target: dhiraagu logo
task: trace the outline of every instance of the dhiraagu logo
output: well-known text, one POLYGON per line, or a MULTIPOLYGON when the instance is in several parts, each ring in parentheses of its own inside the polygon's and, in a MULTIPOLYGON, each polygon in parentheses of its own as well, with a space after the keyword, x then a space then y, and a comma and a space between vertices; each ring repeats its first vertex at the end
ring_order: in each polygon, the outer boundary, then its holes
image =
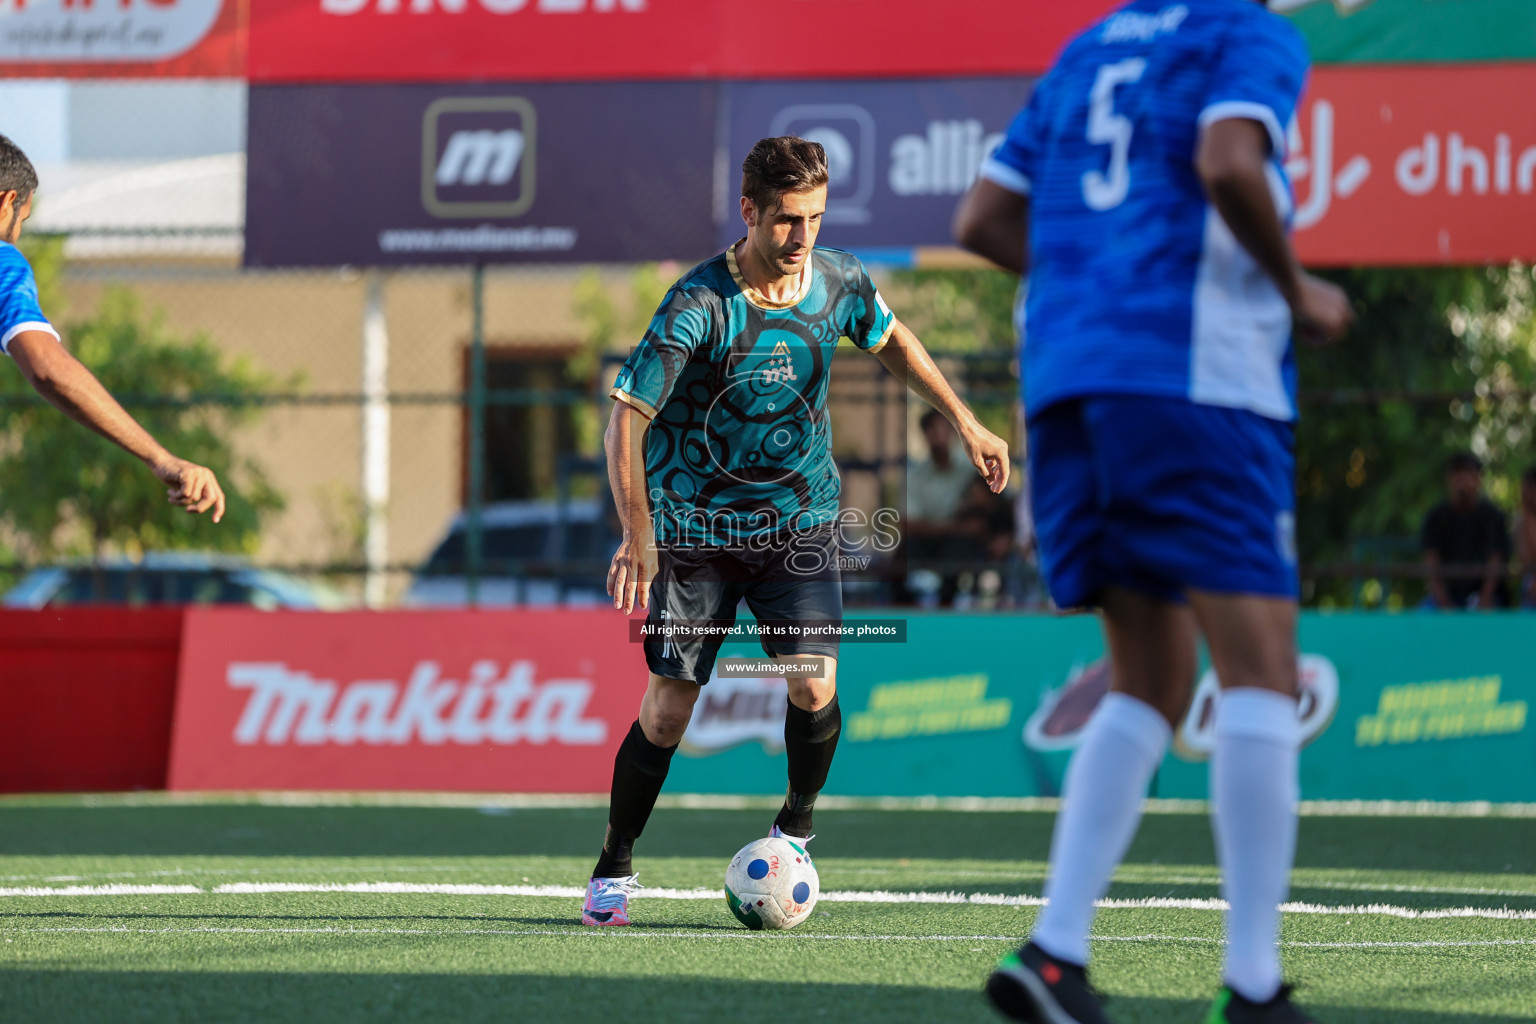
POLYGON ((989 679, 985 673, 972 674, 879 684, 872 689, 866 709, 852 714, 846 728, 847 739, 855 742, 990 731, 1007 727, 1012 716, 1012 701, 1007 698, 987 698, 989 679))
POLYGON ((1490 676, 1389 686, 1382 688, 1375 713, 1357 718, 1355 747, 1375 747, 1518 734, 1525 730, 1529 707, 1525 700, 1507 701, 1501 700, 1502 676, 1490 676))

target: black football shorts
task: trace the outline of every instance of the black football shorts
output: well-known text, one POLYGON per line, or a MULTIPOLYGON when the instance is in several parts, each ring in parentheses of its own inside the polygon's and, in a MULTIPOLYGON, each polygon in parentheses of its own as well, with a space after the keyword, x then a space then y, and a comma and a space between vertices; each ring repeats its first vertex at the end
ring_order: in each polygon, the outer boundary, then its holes
POLYGON ((658 551, 658 573, 649 593, 648 636, 643 645, 650 670, 661 677, 707 684, 726 633, 735 623, 738 604, 744 599, 756 620, 776 634, 761 634, 761 647, 770 656, 802 654, 836 657, 840 646, 835 632, 828 636, 823 629, 842 625, 842 595, 836 528, 828 527, 759 546, 745 545, 739 548, 662 546, 658 551), (811 629, 820 635, 795 637, 783 635, 788 625, 811 629), (674 626, 671 635, 659 631, 667 622, 674 626), (689 627, 684 633, 676 630, 678 625, 689 627))

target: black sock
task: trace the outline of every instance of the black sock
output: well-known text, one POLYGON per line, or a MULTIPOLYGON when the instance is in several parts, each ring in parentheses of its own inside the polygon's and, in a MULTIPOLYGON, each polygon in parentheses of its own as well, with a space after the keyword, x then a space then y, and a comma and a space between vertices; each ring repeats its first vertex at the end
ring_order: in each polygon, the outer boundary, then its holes
POLYGON ((774 824, 787 835, 802 838, 810 836, 814 803, 828 776, 841 728, 841 712, 836 694, 826 706, 814 712, 806 711, 790 703, 787 708, 785 724, 785 742, 788 761, 789 784, 785 803, 774 824))
POLYGON ((598 878, 622 877, 633 874, 632 847, 647 822, 664 782, 676 746, 662 748, 647 739, 637 719, 621 744, 615 758, 608 824, 603 850, 591 877, 598 878))

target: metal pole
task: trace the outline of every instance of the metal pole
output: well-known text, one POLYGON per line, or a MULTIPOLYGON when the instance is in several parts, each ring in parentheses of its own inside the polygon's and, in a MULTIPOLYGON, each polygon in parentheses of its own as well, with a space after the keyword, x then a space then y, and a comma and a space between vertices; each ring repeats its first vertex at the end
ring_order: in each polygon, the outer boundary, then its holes
POLYGON ((484 265, 476 263, 472 275, 472 333, 470 353, 468 483, 466 537, 466 580, 468 605, 475 606, 479 600, 479 581, 483 566, 483 543, 482 512, 483 508, 486 387, 486 365, 484 343, 484 265))
POLYGON ((362 486, 365 517, 364 558, 366 569, 364 596, 366 607, 379 608, 385 604, 387 584, 384 568, 388 563, 388 504, 390 492, 391 418, 388 400, 388 369, 389 347, 384 301, 384 274, 375 270, 369 275, 363 324, 362 389, 364 398, 362 430, 362 486))

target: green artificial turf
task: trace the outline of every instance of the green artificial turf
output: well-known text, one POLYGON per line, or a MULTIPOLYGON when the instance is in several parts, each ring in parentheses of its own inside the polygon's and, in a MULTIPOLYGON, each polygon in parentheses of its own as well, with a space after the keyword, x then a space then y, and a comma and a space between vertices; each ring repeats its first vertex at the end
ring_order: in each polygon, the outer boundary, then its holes
MULTIPOLYGON (((380 892, 214 892, 229 883, 581 886, 592 865, 605 807, 284 805, 237 800, 57 797, 0 800, 0 888, 130 885, 187 885, 199 891, 175 895, 0 895, 0 1022, 745 1021, 766 1018, 892 1022, 992 1020, 978 992, 989 969, 1028 929, 1037 911, 1028 905, 822 902, 811 919, 791 933, 750 933, 736 924, 722 899, 635 899, 630 929, 580 929, 578 897, 380 892)), ((1536 1019, 1536 920, 1403 916, 1354 912, 1285 915, 1286 969, 1320 1023, 1489 1024, 1536 1019)), ((1304 818, 1292 899, 1329 908, 1375 904, 1422 910, 1469 908, 1536 911, 1536 817, 1328 817, 1304 818)), ((818 809, 815 853, 824 890, 1039 895, 1052 817, 1042 812, 857 809, 818 809)), ((1200 1021, 1218 982, 1221 914, 1215 910, 1136 906, 1099 912, 1092 970, 1117 1022, 1200 1021)), ((730 853, 767 830, 770 808, 659 808, 636 852, 641 881, 654 887, 718 889, 730 853)), ((1109 896, 1128 900, 1210 898, 1218 893, 1209 827, 1203 814, 1157 813, 1149 816, 1109 896)))

